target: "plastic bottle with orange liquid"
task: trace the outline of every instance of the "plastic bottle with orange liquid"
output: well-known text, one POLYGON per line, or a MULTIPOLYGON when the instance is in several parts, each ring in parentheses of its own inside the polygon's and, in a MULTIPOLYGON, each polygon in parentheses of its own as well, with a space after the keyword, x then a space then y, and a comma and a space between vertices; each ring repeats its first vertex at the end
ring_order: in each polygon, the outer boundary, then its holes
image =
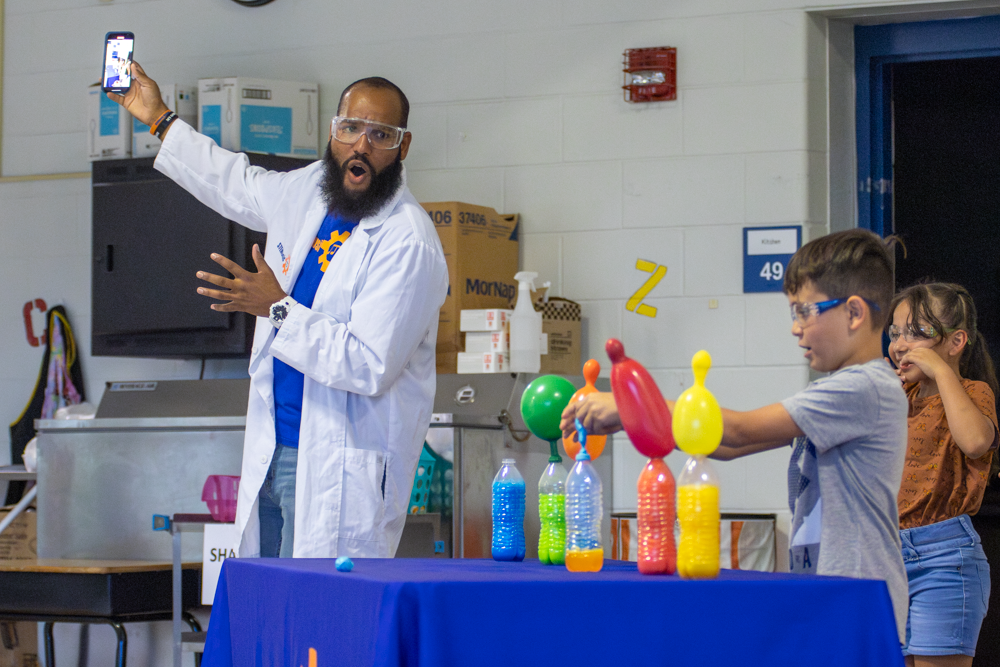
POLYGON ((580 450, 575 457, 576 461, 566 480, 566 548, 565 563, 568 570, 572 572, 596 572, 602 569, 604 556, 601 537, 601 521, 603 510, 601 480, 592 464, 586 446, 586 431, 577 419, 576 426, 579 436, 580 450))

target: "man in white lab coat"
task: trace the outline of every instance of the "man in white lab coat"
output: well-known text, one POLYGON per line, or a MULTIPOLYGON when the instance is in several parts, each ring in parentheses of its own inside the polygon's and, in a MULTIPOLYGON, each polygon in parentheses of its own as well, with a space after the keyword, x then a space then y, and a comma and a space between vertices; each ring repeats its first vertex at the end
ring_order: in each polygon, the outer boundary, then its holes
POLYGON ((210 306, 219 311, 245 311, 258 316, 249 367, 252 379, 236 522, 241 532, 239 556, 392 557, 398 545, 422 443, 429 423, 435 390, 435 349, 438 314, 447 292, 447 267, 434 225, 406 187, 403 165, 412 137, 405 129, 409 105, 400 89, 382 78, 363 79, 344 90, 324 160, 290 173, 277 173, 250 166, 245 155, 226 151, 168 112, 154 81, 133 63, 133 85, 125 96, 110 95, 164 140, 154 166, 226 218, 267 234, 266 251, 253 250, 256 271, 247 270, 219 255, 212 256, 233 278, 199 272, 198 277, 212 284, 197 291, 220 301, 210 306))

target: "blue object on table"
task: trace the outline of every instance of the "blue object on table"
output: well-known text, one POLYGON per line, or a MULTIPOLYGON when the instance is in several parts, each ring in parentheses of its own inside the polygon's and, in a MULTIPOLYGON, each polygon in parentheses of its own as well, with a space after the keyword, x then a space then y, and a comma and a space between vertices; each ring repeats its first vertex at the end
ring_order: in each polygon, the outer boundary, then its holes
POLYGON ((503 459, 502 466, 492 483, 492 531, 491 554, 494 559, 500 561, 523 561, 526 552, 524 528, 525 502, 526 487, 523 479, 516 467, 514 459, 503 459))
POLYGON ((675 576, 644 577, 633 562, 605 561, 602 571, 583 576, 531 560, 519 564, 483 559, 359 559, 352 577, 341 577, 330 559, 225 559, 219 580, 202 665, 206 667, 257 665, 309 665, 309 650, 315 651, 318 665, 386 667, 392 665, 475 665, 479 667, 550 664, 609 665, 809 665, 813 667, 903 667, 889 592, 884 582, 833 577, 722 570, 717 579, 684 581, 675 576), (563 610, 587 610, 587 641, 552 641, 552 626, 526 610, 549 609, 554 599, 563 610), (739 611, 739 622, 721 624, 714 620, 739 611))
POLYGON ((335 567, 337 571, 344 572, 349 572, 353 570, 354 565, 353 561, 349 558, 345 556, 341 556, 336 559, 335 563, 335 567))

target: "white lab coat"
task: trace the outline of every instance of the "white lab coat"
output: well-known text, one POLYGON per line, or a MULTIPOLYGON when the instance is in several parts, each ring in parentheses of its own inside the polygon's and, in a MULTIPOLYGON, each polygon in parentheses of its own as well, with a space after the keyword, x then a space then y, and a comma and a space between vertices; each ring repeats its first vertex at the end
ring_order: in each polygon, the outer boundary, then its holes
MULTIPOLYGON (((294 557, 393 557, 402 531, 417 462, 430 419, 435 389, 435 352, 438 315, 447 293, 447 269, 440 241, 430 219, 405 186, 405 181, 391 201, 375 215, 363 220, 339 250, 320 283, 311 309, 297 304, 277 332, 266 318, 257 318, 249 367, 251 383, 236 523, 241 533, 239 556, 260 555, 257 497, 275 450, 273 358, 279 359, 305 374, 296 482, 294 557)), ((267 234, 265 258, 286 293, 290 293, 327 211, 320 192, 322 162, 285 174, 249 166, 245 155, 228 152, 178 119, 171 125, 154 166, 224 217, 267 234)))

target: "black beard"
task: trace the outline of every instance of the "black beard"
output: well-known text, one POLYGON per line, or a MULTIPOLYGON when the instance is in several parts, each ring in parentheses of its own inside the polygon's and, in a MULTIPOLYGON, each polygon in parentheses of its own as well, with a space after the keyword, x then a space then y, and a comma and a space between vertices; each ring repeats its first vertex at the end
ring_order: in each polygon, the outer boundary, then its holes
POLYGON ((329 143, 327 145, 323 160, 324 164, 324 173, 321 188, 323 198, 329 213, 344 220, 359 221, 376 213, 390 200, 402 183, 402 160, 398 153, 394 162, 378 173, 366 156, 357 152, 342 164, 337 164, 334 158, 329 143), (370 170, 371 178, 368 188, 359 193, 353 193, 345 189, 344 182, 347 162, 355 159, 364 162, 370 170))

